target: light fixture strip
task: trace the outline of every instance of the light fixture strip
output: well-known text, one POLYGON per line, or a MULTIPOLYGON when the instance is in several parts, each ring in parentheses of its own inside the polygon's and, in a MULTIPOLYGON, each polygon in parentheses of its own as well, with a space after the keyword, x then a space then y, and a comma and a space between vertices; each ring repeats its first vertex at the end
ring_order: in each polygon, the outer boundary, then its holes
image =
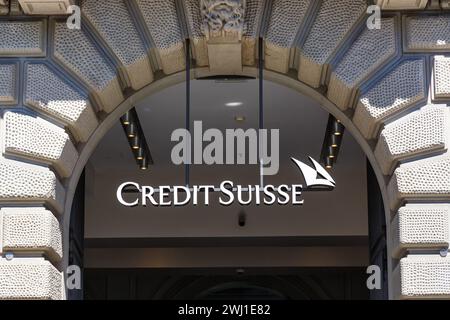
POLYGON ((138 115, 135 108, 132 108, 123 115, 120 120, 121 124, 123 128, 128 141, 132 152, 135 159, 140 168, 144 170, 148 168, 148 165, 153 165, 153 159, 140 123, 138 115))
POLYGON ((337 160, 345 130, 345 128, 339 120, 334 117, 335 116, 329 115, 328 121, 325 135, 321 153, 321 160, 327 169, 331 169, 337 160))

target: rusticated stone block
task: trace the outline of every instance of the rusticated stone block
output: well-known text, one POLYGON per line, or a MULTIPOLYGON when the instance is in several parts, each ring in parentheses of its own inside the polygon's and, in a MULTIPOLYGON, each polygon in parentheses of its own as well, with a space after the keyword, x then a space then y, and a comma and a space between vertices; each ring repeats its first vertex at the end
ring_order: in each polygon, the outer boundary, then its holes
POLYGON ((16 85, 17 81, 17 68, 18 68, 17 64, 10 64, 2 63, 0 66, 0 105, 9 105, 17 103, 17 90, 16 85))
POLYGON ((295 45, 294 42, 299 29, 301 26, 306 16, 307 11, 312 2, 311 0, 274 0, 272 6, 272 10, 267 31, 265 42, 265 60, 266 68, 282 73, 287 73, 289 68, 289 61, 290 49, 295 45))
POLYGON ((343 0, 339 1, 331 0, 324 0, 321 4, 318 14, 309 33, 306 41, 301 49, 298 77, 302 81, 315 88, 320 86, 324 70, 324 66, 355 24, 365 12, 367 7, 367 2, 363 0, 343 0))
POLYGON ((26 56, 41 57, 46 55, 46 31, 47 25, 45 20, 40 20, 36 21, 0 21, 0 57, 9 57, 26 56))
POLYGON ((434 99, 450 99, 450 56, 436 56, 434 59, 434 99))
POLYGON ((113 111, 124 99, 120 85, 117 78, 117 72, 86 34, 84 30, 68 29, 65 22, 56 22, 54 25, 54 55, 57 60, 69 70, 73 72, 89 86, 93 98, 101 109, 107 112, 113 111))
POLYGON ((397 50, 396 27, 396 18, 383 18, 381 21, 382 28, 378 30, 364 29, 361 34, 352 45, 343 58, 332 73, 329 85, 328 98, 342 110, 351 108, 356 98, 358 86, 373 72, 390 59, 396 55, 397 50))
POLYGON ((1 230, 2 237, 3 252, 43 252, 51 259, 56 262, 62 258, 62 233, 59 222, 51 212, 42 207, 28 208, 8 208, 0 209, 0 216, 3 220, 3 230, 1 230))
POLYGON ((65 124, 77 140, 86 142, 98 124, 96 116, 86 95, 76 90, 65 82, 44 64, 28 64, 26 68, 26 91, 23 103, 39 112, 47 115, 65 124))
POLYGON ((83 0, 81 3, 82 11, 114 52, 122 64, 125 71, 130 80, 130 85, 134 90, 138 90, 153 81, 153 74, 148 56, 146 50, 126 5, 123 0, 103 0, 89 1, 83 0))
POLYGON ((405 17, 405 49, 408 51, 420 52, 442 50, 448 51, 450 48, 450 14, 444 15, 413 15, 405 17))
POLYGON ((50 262, 37 258, 32 259, 15 259, 12 261, 7 261, 4 259, 0 259, 0 299, 5 300, 33 300, 37 299, 42 300, 60 300, 65 298, 63 283, 63 276, 50 262))
POLYGON ((403 164, 395 170, 394 174, 388 186, 388 194, 390 198, 390 206, 392 210, 396 210, 403 200, 419 200, 423 199, 434 200, 448 200, 450 197, 450 158, 446 157, 438 157, 434 158, 424 159, 409 163, 403 164))
POLYGON ((407 109, 407 108, 424 99, 426 95, 424 71, 425 69, 425 63, 422 58, 417 60, 409 60, 402 63, 382 79, 372 88, 365 94, 361 98, 356 108, 353 120, 356 125, 365 138, 370 139, 377 137, 380 126, 386 119, 407 109))
POLYGON ((65 194, 64 188, 57 179, 54 173, 47 168, 9 160, 2 160, 0 163, 0 187, 0 202, 14 203, 19 202, 25 203, 28 202, 42 202, 51 205, 58 213, 62 213, 65 194))
POLYGON ((63 177, 69 177, 72 173, 74 167, 78 158, 78 153, 66 132, 62 129, 40 118, 14 112, 6 112, 4 116, 5 126, 5 152, 7 153, 34 159, 53 165, 58 172, 63 177))
POLYGON ((409 249, 433 249, 438 250, 449 247, 450 241, 450 205, 440 204, 408 204, 404 207, 401 207, 391 223, 392 247, 392 257, 399 258, 409 249))
POLYGON ((163 71, 166 75, 181 71, 185 69, 185 58, 182 32, 176 10, 176 4, 174 0, 136 0, 137 4, 140 10, 149 31, 158 51, 161 61, 163 71))
POLYGON ((437 255, 409 255, 401 260, 394 273, 393 278, 399 282, 396 290, 394 293, 394 298, 399 299, 446 299, 450 298, 450 256, 444 257, 437 255))
POLYGON ((445 151, 446 147, 447 141, 450 136, 448 124, 450 120, 449 113, 449 108, 445 105, 431 105, 424 108, 386 126, 382 132, 375 150, 375 155, 382 170, 385 175, 390 174, 393 168, 400 160, 423 154, 435 152, 439 150, 445 151))

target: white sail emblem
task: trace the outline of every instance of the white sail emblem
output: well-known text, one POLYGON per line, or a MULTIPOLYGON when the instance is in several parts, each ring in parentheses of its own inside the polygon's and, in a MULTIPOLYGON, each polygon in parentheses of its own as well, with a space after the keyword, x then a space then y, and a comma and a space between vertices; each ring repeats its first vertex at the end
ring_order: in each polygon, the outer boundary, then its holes
POLYGON ((298 167, 302 173, 304 177, 306 184, 308 188, 313 187, 329 187, 334 188, 336 183, 329 173, 316 161, 313 158, 309 157, 310 162, 311 161, 315 168, 313 168, 296 159, 291 157, 291 159, 298 167))

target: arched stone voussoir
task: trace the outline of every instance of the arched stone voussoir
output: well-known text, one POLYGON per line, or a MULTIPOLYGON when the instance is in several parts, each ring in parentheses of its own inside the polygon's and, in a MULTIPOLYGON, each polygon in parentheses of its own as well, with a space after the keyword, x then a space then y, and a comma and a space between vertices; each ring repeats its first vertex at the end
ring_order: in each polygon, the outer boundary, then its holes
POLYGON ((199 0, 185 0, 183 2, 187 23, 191 37, 190 38, 192 44, 193 52, 193 58, 195 59, 197 67, 204 67, 209 65, 208 53, 207 48, 207 41, 205 35, 203 31, 203 21, 200 10, 201 5, 199 0))
POLYGON ((86 94, 78 91, 67 83, 57 75, 45 64, 32 63, 26 65, 26 74, 25 85, 24 104, 36 111, 45 115, 53 118, 66 125, 75 138, 82 142, 86 142, 92 133, 98 125, 97 119, 92 107, 86 94))
POLYGON ((425 63, 424 59, 406 60, 384 77, 377 84, 361 97, 354 114, 353 121, 366 139, 374 139, 378 133, 380 127, 386 119, 403 111, 422 100, 426 98, 425 79, 425 63))
POLYGON ((18 63, 0 63, 0 104, 5 105, 12 105, 17 103, 17 90, 15 84, 18 71, 18 63))
POLYGON ((2 226, 0 233, 2 237, 0 240, 0 252, 36 254, 42 253, 54 262, 59 262, 62 258, 62 231, 59 222, 52 212, 42 207, 18 207, 16 208, 8 207, 0 209, 0 226, 2 226))
POLYGON ((153 74, 146 48, 140 36, 136 26, 124 0, 81 0, 81 6, 82 10, 86 17, 111 49, 119 60, 126 75, 127 85, 136 90, 138 90, 153 81, 153 74))
POLYGON ((321 3, 320 8, 305 42, 300 50, 298 73, 299 80, 304 82, 314 88, 318 88, 321 84, 321 79, 324 78, 326 71, 325 64, 329 62, 331 58, 339 46, 360 18, 365 13, 367 6, 367 1, 363 0, 342 0, 338 1, 332 0, 325 0, 321 3))
POLYGON ((425 254, 423 255, 410 255, 400 260, 399 264, 393 272, 393 279, 395 291, 393 298, 396 299, 450 299, 450 256, 442 257, 438 254, 425 254))
POLYGON ((184 70, 186 66, 185 61, 184 44, 184 40, 177 12, 176 0, 136 0, 136 3, 143 18, 147 28, 156 47, 157 52, 159 56, 162 69, 165 74, 172 74, 184 70))
POLYGON ((56 126, 41 118, 15 112, 8 111, 4 113, 5 154, 29 158, 41 162, 51 164, 61 177, 69 177, 72 173, 74 167, 78 158, 78 153, 68 135, 63 129, 56 126))
POLYGON ((6 261, 6 259, 0 258, 0 300, 20 299, 45 300, 60 300, 65 299, 65 290, 63 284, 63 274, 56 269, 50 262, 43 259, 36 258, 28 259, 22 259, 18 258, 11 261, 6 261))
POLYGON ((57 62, 66 69, 73 73, 77 77, 89 88, 91 97, 95 102, 98 108, 106 112, 111 112, 122 102, 124 98, 118 78, 118 72, 87 34, 83 27, 81 30, 67 28, 66 22, 54 22, 52 26, 54 41, 53 55, 57 62))
POLYGON ((65 189, 56 177, 54 173, 47 168, 39 166, 21 162, 4 159, 0 161, 0 203, 44 203, 52 207, 59 215, 63 212, 65 197, 65 189))
POLYGON ((290 50, 294 47, 297 34, 304 21, 308 9, 315 0, 274 0, 272 4, 272 10, 267 29, 265 41, 265 67, 270 70, 276 71, 282 73, 287 73, 289 70, 290 50))
POLYGON ((390 202, 390 208, 394 211, 400 206, 403 201, 410 200, 415 200, 420 201, 427 200, 446 201, 450 200, 450 157, 448 155, 436 157, 428 158, 400 165, 395 171, 388 185, 388 194, 390 202))
POLYGON ((359 87, 363 81, 367 79, 371 74, 390 60, 395 57, 399 50, 397 37, 396 26, 398 22, 395 17, 381 19, 382 29, 372 29, 365 28, 359 36, 353 43, 342 59, 335 68, 331 75, 330 81, 328 85, 328 97, 339 109, 344 110, 352 108, 357 96, 359 87))
POLYGON ((450 100, 450 56, 434 56, 433 63, 433 78, 434 82, 433 89, 433 99, 443 99, 450 100))
POLYGON ((436 251, 445 250, 449 247, 450 241, 450 204, 409 204, 400 208, 394 218, 391 224, 391 240, 392 256, 395 258, 401 258, 407 250, 427 249, 431 249, 436 251))
POLYGON ((263 18, 263 14, 265 9, 266 1, 262 0, 246 0, 245 5, 245 14, 243 26, 242 49, 242 64, 245 66, 253 66, 255 65, 258 47, 257 46, 258 38, 260 35, 259 30, 263 18))
POLYGON ((449 128, 450 118, 450 109, 445 105, 429 105, 413 113, 386 126, 381 133, 378 143, 375 149, 375 155, 382 170, 385 175, 389 175, 398 161, 419 155, 440 151, 444 152, 447 149, 450 136, 449 128))
POLYGON ((450 14, 448 14, 437 12, 436 15, 411 14, 404 17, 404 38, 405 42, 404 44, 406 52, 425 52, 450 51, 450 34, 449 30, 450 14))

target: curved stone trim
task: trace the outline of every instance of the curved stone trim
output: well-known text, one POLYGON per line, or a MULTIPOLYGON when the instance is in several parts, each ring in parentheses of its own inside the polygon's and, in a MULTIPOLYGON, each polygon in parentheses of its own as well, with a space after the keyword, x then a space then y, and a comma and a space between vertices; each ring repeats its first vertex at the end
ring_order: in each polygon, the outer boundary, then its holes
POLYGON ((432 153, 438 151, 445 151, 448 145, 450 134, 449 130, 450 116, 450 109, 445 105, 431 105, 409 115, 386 126, 381 133, 378 143, 375 149, 375 155, 384 174, 389 175, 398 161, 422 154, 432 153))
POLYGON ((58 213, 62 213, 65 195, 65 191, 63 187, 56 177, 54 173, 47 168, 19 162, 7 160, 1 160, 0 163, 0 189, 0 203, 15 203, 19 202, 26 203, 45 203, 53 207, 58 213))
POLYGON ((0 217, 3 227, 0 233, 2 237, 1 241, 3 248, 0 247, 0 251, 18 253, 31 253, 35 254, 41 252, 56 263, 62 259, 62 231, 58 221, 54 215, 49 211, 41 207, 35 208, 4 208, 0 209, 0 217))
POLYGON ((63 287, 63 276, 51 263, 42 259, 16 259, 10 261, 0 258, 0 299, 20 299, 59 300, 64 299, 65 295, 63 287))
POLYGON ((356 39, 341 61, 340 61, 331 75, 328 92, 328 98, 342 110, 352 108, 357 95, 358 86, 372 73, 397 54, 398 48, 398 43, 396 30, 397 20, 395 17, 381 19, 382 28, 378 30, 376 29, 371 30, 366 28, 362 31, 361 35, 356 39))
POLYGON ((47 66, 43 64, 33 64, 26 64, 26 72, 24 100, 24 104, 38 112, 46 115, 57 120, 66 125, 75 138, 82 142, 86 142, 98 124, 96 116, 91 106, 87 95, 81 93, 65 82, 47 66))
POLYGON ((67 134, 63 129, 56 126, 43 119, 19 113, 9 111, 4 114, 5 132, 5 152, 8 154, 23 156, 52 164, 58 173, 63 177, 68 177, 70 176, 78 158, 78 153, 67 134))
POLYGON ((401 260, 394 273, 394 277, 400 284, 394 297, 401 299, 450 299, 450 256, 444 257, 437 255, 409 255, 401 260))
POLYGON ((392 257, 399 258, 408 250, 421 249, 425 248, 427 249, 434 248, 438 251, 442 249, 448 249, 450 242, 450 204, 438 205, 434 204, 408 204, 404 207, 400 208, 391 225, 392 245, 392 257))
POLYGON ((392 210, 396 210, 404 200, 446 200, 450 198, 450 158, 446 156, 444 157, 436 157, 403 164, 395 170, 394 174, 388 186, 388 192, 390 196, 390 206, 392 210))
POLYGON ((426 93, 425 63, 424 59, 419 59, 415 60, 408 60, 402 63, 382 79, 371 89, 365 94, 361 98, 356 108, 353 120, 363 135, 368 139, 375 138, 382 123, 388 118, 405 110, 409 107, 425 99, 426 93))

